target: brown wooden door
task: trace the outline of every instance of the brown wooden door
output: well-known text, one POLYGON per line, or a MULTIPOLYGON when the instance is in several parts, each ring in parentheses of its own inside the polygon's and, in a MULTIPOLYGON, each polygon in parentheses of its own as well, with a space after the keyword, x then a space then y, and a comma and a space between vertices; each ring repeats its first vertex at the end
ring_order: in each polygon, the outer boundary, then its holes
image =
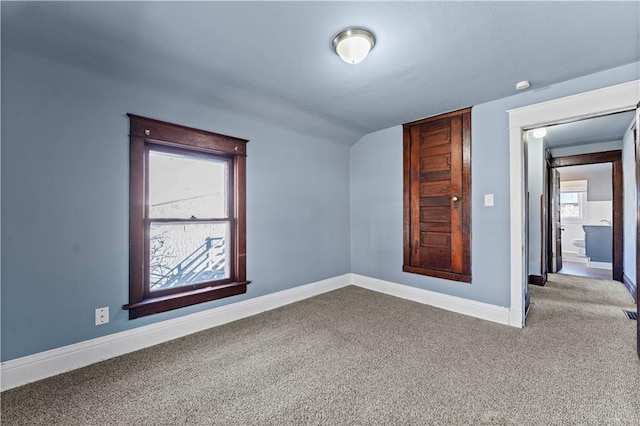
POLYGON ((471 229, 470 212, 471 208, 470 133, 470 108, 460 111, 426 119, 404 125, 404 185, 405 231, 404 271, 466 282, 471 282, 470 240, 471 229))
POLYGON ((555 259, 554 272, 559 272, 562 268, 562 234, 563 228, 561 222, 561 206, 560 199, 561 195, 560 180, 560 174, 557 169, 553 169, 554 181, 554 213, 555 241, 555 259))
POLYGON ((548 272, 553 269, 549 267, 550 258, 552 251, 550 248, 551 242, 550 222, 551 210, 551 198, 550 181, 551 169, 550 164, 551 154, 549 149, 545 149, 545 166, 543 170, 543 176, 544 188, 542 198, 542 204, 541 209, 542 213, 541 220, 542 239, 541 250, 541 274, 543 279, 543 283, 546 283, 548 272))

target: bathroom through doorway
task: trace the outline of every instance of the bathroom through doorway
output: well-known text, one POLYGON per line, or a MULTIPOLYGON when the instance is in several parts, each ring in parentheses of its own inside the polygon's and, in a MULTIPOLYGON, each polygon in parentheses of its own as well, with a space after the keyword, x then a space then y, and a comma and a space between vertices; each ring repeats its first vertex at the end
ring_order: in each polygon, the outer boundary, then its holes
POLYGON ((524 144, 526 173, 527 203, 527 227, 525 231, 527 236, 528 284, 545 285, 550 272, 623 282, 624 249, 623 160, 623 139, 628 132, 629 125, 634 121, 634 110, 530 129, 525 132, 524 144))
POLYGON ((623 188, 622 157, 620 149, 588 154, 548 158, 547 163, 548 172, 549 214, 547 225, 549 240, 547 245, 548 257, 548 272, 611 280, 622 281, 623 269, 623 188))
MULTIPOLYGON (((560 253, 562 260, 560 267, 556 272, 562 274, 609 280, 613 279, 613 194, 612 163, 599 163, 554 168, 552 175, 559 179, 558 209, 554 211, 560 222, 560 253)), ((554 185, 557 191, 558 186, 554 185)))

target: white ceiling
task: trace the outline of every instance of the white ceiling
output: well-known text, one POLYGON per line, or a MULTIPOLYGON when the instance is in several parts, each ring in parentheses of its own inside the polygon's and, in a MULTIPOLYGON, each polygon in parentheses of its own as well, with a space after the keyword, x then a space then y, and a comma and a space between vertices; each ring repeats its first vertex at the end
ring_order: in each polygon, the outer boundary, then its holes
POLYGON ((640 2, 508 2, 114 2, 2 2, 2 47, 23 50, 115 78, 157 87, 208 105, 226 108, 350 144, 366 133, 431 115, 512 95, 516 81, 527 79, 534 84, 530 90, 640 60, 640 2), (363 26, 373 31, 378 42, 368 58, 357 66, 345 64, 331 51, 330 43, 336 32, 351 26, 363 26))
POLYGON ((592 179, 595 177, 603 177, 611 179, 612 163, 600 163, 596 164, 592 164, 560 167, 559 170, 561 174, 561 181, 574 180, 587 180, 592 179))
POLYGON ((618 141, 622 140, 627 129, 631 124, 635 117, 635 111, 629 111, 620 113, 607 115, 574 122, 561 124, 547 127, 547 134, 544 138, 545 146, 549 148, 554 148, 589 144, 601 142, 618 141))

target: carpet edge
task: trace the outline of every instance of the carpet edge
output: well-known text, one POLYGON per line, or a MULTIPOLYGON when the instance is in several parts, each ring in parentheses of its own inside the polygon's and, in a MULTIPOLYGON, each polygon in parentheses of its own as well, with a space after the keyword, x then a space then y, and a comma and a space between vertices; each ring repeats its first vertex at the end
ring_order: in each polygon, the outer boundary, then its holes
POLYGON ((363 288, 401 298, 442 309, 493 322, 505 325, 509 325, 519 328, 510 323, 510 308, 481 302, 436 292, 387 281, 362 275, 351 273, 352 284, 363 288))
POLYGON ((192 334, 204 330, 274 309, 350 285, 351 281, 350 273, 239 302, 119 332, 6 361, 0 363, 0 390, 3 391, 83 367, 112 358, 192 334))

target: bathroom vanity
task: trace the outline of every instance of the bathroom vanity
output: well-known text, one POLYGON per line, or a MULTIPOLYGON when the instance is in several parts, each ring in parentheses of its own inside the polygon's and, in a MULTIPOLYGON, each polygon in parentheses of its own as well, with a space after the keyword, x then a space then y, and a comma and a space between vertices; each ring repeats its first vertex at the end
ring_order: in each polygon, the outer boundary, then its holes
POLYGON ((613 226, 587 225, 583 225, 583 229, 585 233, 585 243, 586 255, 592 262, 602 262, 611 263, 613 258, 612 247, 612 232, 613 226))

